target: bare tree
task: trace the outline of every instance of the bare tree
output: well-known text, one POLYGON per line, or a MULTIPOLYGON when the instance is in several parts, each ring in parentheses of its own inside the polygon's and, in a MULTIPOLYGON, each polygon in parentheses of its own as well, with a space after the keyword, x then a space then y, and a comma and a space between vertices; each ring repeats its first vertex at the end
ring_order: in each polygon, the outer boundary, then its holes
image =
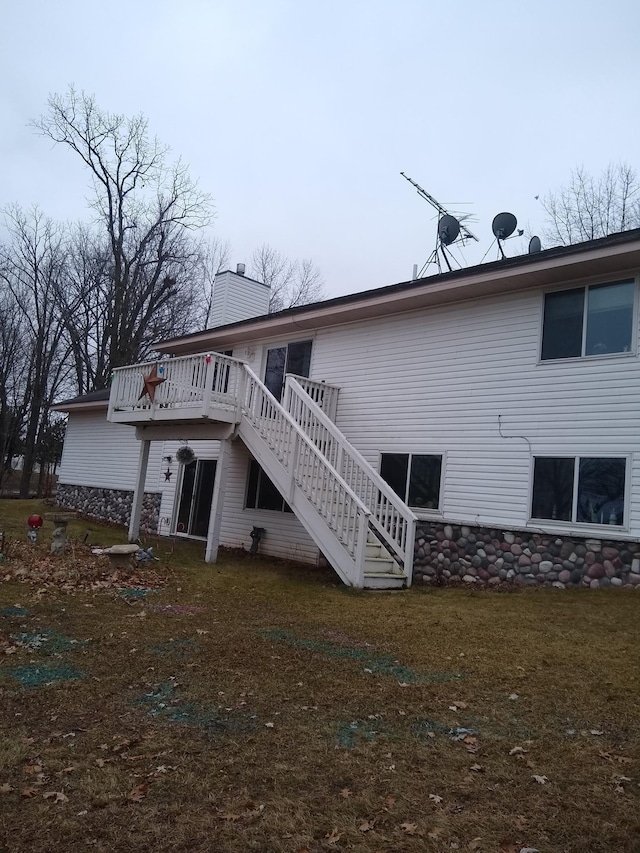
POLYGON ((320 271, 316 268, 311 260, 291 261, 266 243, 255 250, 252 258, 251 271, 252 276, 270 287, 270 295, 269 312, 274 312, 324 299, 324 284, 320 271))
POLYGON ((10 469, 12 457, 20 452, 20 437, 24 423, 27 352, 25 341, 23 318, 5 280, 1 277, 0 282, 0 487, 6 472, 10 469))
MULTIPOLYGON (((191 316, 197 253, 189 232, 206 225, 212 217, 211 198, 200 190, 182 162, 168 162, 168 149, 149 137, 147 120, 141 115, 130 118, 106 112, 98 107, 93 97, 77 92, 72 86, 64 96, 54 95, 49 98, 48 111, 32 124, 43 135, 67 146, 76 153, 92 174, 94 195, 92 205, 104 230, 107 256, 99 271, 101 327, 95 330, 96 367, 93 382, 100 387, 106 384, 111 369, 135 361, 145 354, 155 336, 180 334, 191 316)), ((82 334, 80 329, 69 334, 82 334)))
POLYGON ((12 297, 15 308, 21 319, 23 341, 27 349, 27 357, 24 367, 23 409, 25 413, 24 426, 24 461, 20 487, 20 497, 28 498, 31 478, 38 451, 37 445, 51 404, 64 378, 67 367, 67 352, 64 346, 62 318, 60 314, 58 296, 62 290, 66 273, 66 248, 62 229, 42 214, 38 207, 26 214, 19 206, 11 206, 6 212, 7 227, 12 241, 4 250, 0 262, 0 275, 12 297))
POLYGON ((572 172, 568 185, 546 195, 542 201, 547 217, 544 237, 551 244, 569 245, 640 227, 640 182, 634 169, 623 162, 615 165, 610 164, 600 176, 594 178, 581 166, 572 172))

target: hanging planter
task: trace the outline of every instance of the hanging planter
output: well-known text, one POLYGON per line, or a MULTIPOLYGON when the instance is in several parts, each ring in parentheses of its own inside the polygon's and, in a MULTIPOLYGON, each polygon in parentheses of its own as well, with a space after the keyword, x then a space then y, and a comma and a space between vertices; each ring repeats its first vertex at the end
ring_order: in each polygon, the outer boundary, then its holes
POLYGON ((194 461, 195 457, 195 454, 192 448, 188 445, 184 445, 177 450, 176 455, 176 459, 180 464, 187 465, 194 461))

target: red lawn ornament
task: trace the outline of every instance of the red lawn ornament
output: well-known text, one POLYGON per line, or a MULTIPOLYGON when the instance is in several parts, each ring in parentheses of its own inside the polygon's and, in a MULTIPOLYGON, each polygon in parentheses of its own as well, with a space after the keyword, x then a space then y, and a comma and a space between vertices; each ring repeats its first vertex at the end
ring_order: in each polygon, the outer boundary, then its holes
POLYGON ((27 521, 30 528, 37 529, 43 526, 43 519, 40 515, 34 514, 29 517, 27 521))

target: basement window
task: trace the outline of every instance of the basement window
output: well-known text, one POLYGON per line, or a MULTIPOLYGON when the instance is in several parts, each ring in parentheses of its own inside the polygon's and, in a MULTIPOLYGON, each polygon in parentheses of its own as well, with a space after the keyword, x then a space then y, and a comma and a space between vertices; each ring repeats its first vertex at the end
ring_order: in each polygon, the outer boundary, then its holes
POLYGON ((245 508, 277 511, 291 513, 293 512, 276 487, 256 461, 251 459, 249 469, 245 508))
POLYGON ((413 508, 439 510, 441 485, 442 455, 432 454, 428 455, 408 453, 381 453, 380 475, 404 502, 413 508))
POLYGON ((535 457, 532 506, 532 518, 593 524, 623 526, 625 518, 625 499, 626 457, 535 457))
POLYGON ((541 359, 546 360, 631 352, 633 344, 633 325, 634 303, 636 286, 634 280, 616 282, 547 293, 544 299, 544 314, 541 359))

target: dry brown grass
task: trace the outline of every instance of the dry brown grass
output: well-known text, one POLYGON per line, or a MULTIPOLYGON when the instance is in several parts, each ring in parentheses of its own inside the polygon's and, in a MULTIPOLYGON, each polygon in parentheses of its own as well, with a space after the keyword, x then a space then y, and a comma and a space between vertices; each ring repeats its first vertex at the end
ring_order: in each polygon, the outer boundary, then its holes
MULTIPOLYGON (((332 573, 224 556, 216 566, 203 565, 201 546, 165 543, 152 570, 167 577, 167 586, 140 599, 125 599, 112 590, 62 589, 63 579, 0 583, 0 608, 22 605, 27 614, 0 615, 0 634, 10 652, 0 662, 0 849, 8 851, 153 850, 291 853, 330 851, 518 851, 527 845, 543 853, 632 852, 640 850, 638 670, 638 593, 622 591, 546 591, 499 594, 447 589, 398 593, 355 593, 339 586, 332 573), (73 667, 85 677, 27 688, 9 671, 32 665, 73 667), (20 645, 20 635, 46 633, 51 648, 20 645), (57 636, 86 641, 55 653, 57 636)), ((34 506, 0 501, 0 527, 20 533, 19 514, 34 506)), ((92 541, 124 541, 123 532, 93 525, 92 541)), ((79 521, 72 530, 82 540, 87 525, 79 521)))

